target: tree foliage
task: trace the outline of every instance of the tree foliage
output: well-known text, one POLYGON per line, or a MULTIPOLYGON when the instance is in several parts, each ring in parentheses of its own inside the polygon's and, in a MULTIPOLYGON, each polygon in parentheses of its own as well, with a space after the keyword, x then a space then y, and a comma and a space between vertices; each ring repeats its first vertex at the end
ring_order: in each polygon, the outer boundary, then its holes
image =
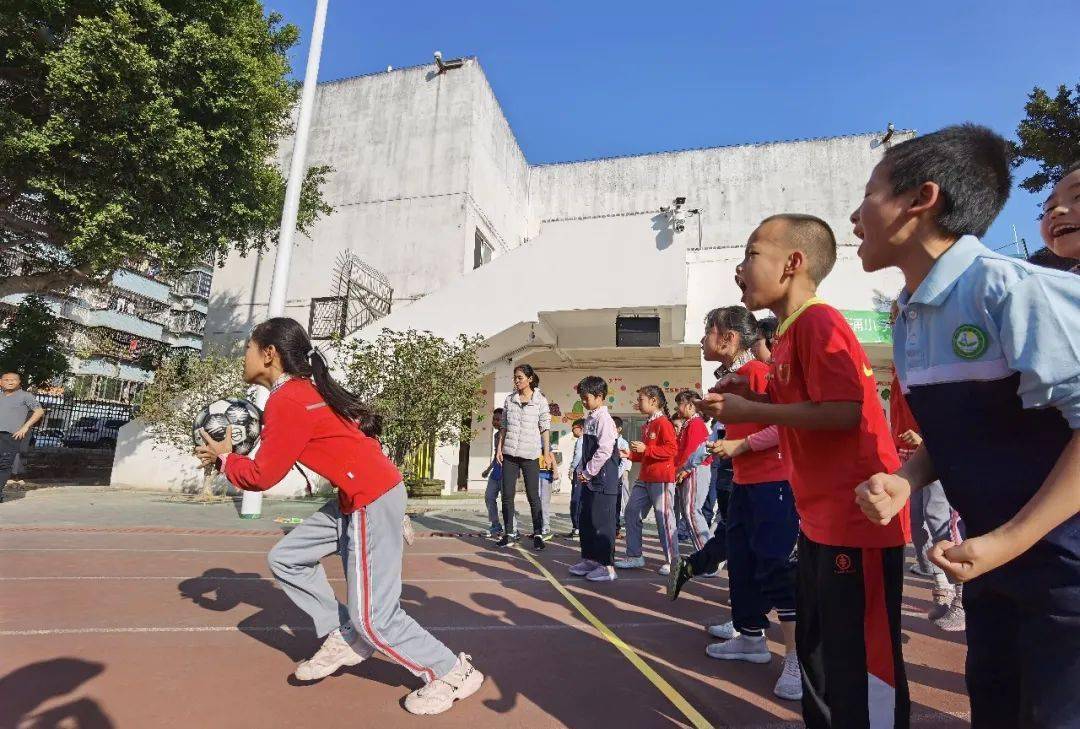
MULTIPOLYGON (((286 184, 274 161, 280 140, 291 132, 290 114, 298 97, 298 85, 289 79, 287 52, 298 40, 298 30, 276 14, 265 15, 260 0, 6 0, 0 4, 0 253, 15 246, 30 254, 34 265, 0 282, 0 293, 43 291, 79 282, 103 281, 124 262, 151 257, 178 271, 208 256, 223 257, 232 246, 244 251, 264 246, 276 233, 286 184)), ((318 191, 329 168, 308 169, 299 217, 299 229, 306 230, 319 215, 331 212, 318 191)))
POLYGON ((1080 160, 1080 82, 1071 89, 1063 84, 1058 87, 1056 94, 1052 97, 1043 89, 1036 86, 1029 95, 1025 107, 1026 117, 1018 125, 1017 134, 1020 143, 1014 143, 1014 168, 1028 161, 1039 163, 1039 171, 1025 178, 1019 185, 1029 192, 1037 193, 1056 184, 1070 164, 1080 160))
POLYGON ((407 456, 433 440, 445 444, 471 439, 470 418, 484 406, 481 393, 482 375, 477 354, 484 338, 462 334, 450 342, 429 332, 410 330, 400 332, 384 329, 374 342, 351 340, 341 345, 337 364, 345 374, 345 384, 353 392, 373 405, 384 418, 384 441, 397 465, 405 467, 407 456))
POLYGON ((60 344, 63 339, 64 322, 54 315, 45 302, 39 296, 27 296, 18 305, 12 317, 0 330, 0 372, 15 372, 21 375, 25 387, 44 386, 69 372, 69 362, 60 344))
POLYGON ((148 425, 148 434, 156 443, 186 451, 193 450, 192 428, 196 415, 208 404, 219 399, 245 399, 249 388, 242 380, 243 362, 239 358, 213 355, 201 357, 192 354, 168 358, 156 372, 153 381, 141 395, 138 414, 148 425))

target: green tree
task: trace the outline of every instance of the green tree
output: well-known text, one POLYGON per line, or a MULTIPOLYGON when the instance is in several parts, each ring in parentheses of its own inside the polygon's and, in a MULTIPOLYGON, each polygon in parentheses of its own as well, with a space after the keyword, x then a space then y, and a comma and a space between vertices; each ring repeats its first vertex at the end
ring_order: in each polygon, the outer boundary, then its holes
POLYGON ((351 391, 371 404, 384 418, 384 441, 395 463, 407 470, 407 457, 432 441, 444 444, 471 439, 470 418, 484 406, 481 393, 482 375, 477 355, 483 337, 460 335, 450 342, 429 332, 410 330, 400 332, 384 329, 374 342, 351 340, 341 344, 337 364, 345 374, 345 384, 351 391))
POLYGON ((54 380, 67 374, 69 370, 69 362, 59 344, 63 339, 63 321, 53 315, 46 303, 39 296, 27 296, 18 305, 12 317, 0 332, 0 372, 12 371, 21 374, 25 387, 46 385, 54 380))
MULTIPOLYGON (((41 292, 78 283, 103 282, 121 265, 152 257, 169 270, 181 270, 210 255, 220 259, 231 249, 260 249, 275 238, 286 184, 274 161, 279 142, 291 132, 290 114, 298 97, 298 84, 289 79, 288 50, 296 44, 299 31, 275 13, 265 15, 259 0, 6 0, 0 4, 0 259, 19 274, 0 279, 0 296, 18 292, 41 292), (16 246, 24 255, 9 254, 16 246)), ((298 222, 302 232, 329 209, 318 190, 330 168, 314 167, 307 170, 298 222)))
POLYGON ((1020 184, 1027 192, 1037 193, 1047 187, 1051 187, 1059 181, 1066 167, 1080 158, 1080 82, 1071 89, 1063 84, 1058 87, 1056 95, 1052 97, 1043 89, 1036 86, 1029 95, 1025 105, 1026 117, 1018 125, 1017 134, 1020 143, 1013 143, 1014 153, 1013 166, 1017 167, 1029 161, 1038 162, 1039 171, 1025 178, 1020 184))

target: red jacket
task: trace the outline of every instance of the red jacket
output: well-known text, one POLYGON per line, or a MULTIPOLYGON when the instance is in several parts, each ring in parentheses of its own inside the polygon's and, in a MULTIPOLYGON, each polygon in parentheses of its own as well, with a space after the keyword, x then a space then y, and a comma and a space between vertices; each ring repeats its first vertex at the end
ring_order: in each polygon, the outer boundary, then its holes
MULTIPOLYGON (((674 461, 677 470, 681 468, 697 450, 699 446, 709 438, 709 430, 701 416, 695 414, 686 424, 678 435, 678 449, 674 461)), ((709 465, 703 461, 703 465, 709 465)))
POLYGON ((395 466, 383 453, 379 441, 362 433, 354 422, 342 418, 327 406, 310 380, 298 378, 287 381, 272 392, 266 404, 260 444, 253 458, 232 454, 226 456, 223 472, 229 481, 243 490, 264 491, 281 481, 297 461, 329 481, 337 488, 342 514, 348 514, 371 503, 400 483, 403 479, 395 466))
POLYGON ((902 441, 899 437, 910 429, 921 435, 920 429, 907 403, 896 374, 894 372, 890 389, 889 407, 890 411, 891 431, 894 443, 901 457, 905 460, 914 452, 912 446, 902 441))
POLYGON ((641 438, 646 447, 643 453, 630 452, 630 460, 642 464, 637 480, 646 483, 674 483, 675 465, 674 459, 678 448, 674 427, 669 419, 661 415, 652 419, 644 426, 641 438))

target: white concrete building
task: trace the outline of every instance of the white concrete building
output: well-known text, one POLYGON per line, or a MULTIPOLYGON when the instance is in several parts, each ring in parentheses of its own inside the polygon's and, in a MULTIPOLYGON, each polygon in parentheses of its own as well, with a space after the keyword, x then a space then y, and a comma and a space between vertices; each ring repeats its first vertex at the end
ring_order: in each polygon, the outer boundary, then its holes
MULTIPOLYGON (((336 212, 317 223, 310 237, 298 237, 288 289, 288 314, 307 324, 322 298, 339 295, 334 278, 336 260, 358 260, 381 272, 390 310, 372 311, 349 336, 374 337, 381 328, 429 330, 448 337, 464 332, 485 335, 486 398, 490 407, 501 405, 517 362, 532 363, 542 378, 541 388, 559 409, 556 432, 567 433, 578 403, 572 386, 586 374, 602 375, 610 381, 612 413, 632 418, 633 391, 645 384, 660 384, 670 392, 710 385, 713 366, 701 362, 698 344, 707 310, 740 301, 732 276, 749 234, 762 218, 778 212, 812 213, 831 223, 841 244, 837 265, 820 292, 849 315, 886 379, 889 353, 879 321, 902 281, 896 273, 863 274, 847 220, 882 149, 881 134, 750 144, 567 163, 529 165, 477 60, 468 58, 461 67, 441 73, 430 65, 319 84, 308 154, 310 164, 334 166, 324 194, 336 212), (644 316, 659 340, 645 347, 617 347, 616 320, 644 316), (685 197, 683 225, 658 210, 678 197, 685 197)), ((230 348, 242 342, 250 328, 265 315, 274 250, 260 256, 232 256, 214 278, 206 329, 207 347, 230 348)), ((467 463, 458 463, 458 443, 438 448, 434 473, 452 489, 458 482, 476 481, 491 456, 490 418, 481 413, 467 463)), ((897 132, 891 140, 909 139, 911 132, 897 132)), ((280 151, 286 167, 289 144, 280 151)))

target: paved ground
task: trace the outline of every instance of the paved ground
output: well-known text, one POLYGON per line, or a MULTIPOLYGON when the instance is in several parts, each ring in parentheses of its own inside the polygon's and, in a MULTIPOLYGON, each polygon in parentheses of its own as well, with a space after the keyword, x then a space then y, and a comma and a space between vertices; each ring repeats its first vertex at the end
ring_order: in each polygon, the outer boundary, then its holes
MULTIPOLYGON (((489 540, 464 534, 482 528, 482 506, 460 501, 414 519, 422 538, 405 552, 403 601, 407 610, 455 650, 468 651, 488 678, 479 694, 436 720, 411 717, 400 707, 404 696, 418 683, 407 671, 379 657, 316 684, 302 685, 289 677, 294 664, 318 647, 308 621, 269 580, 264 555, 286 526, 273 519, 307 515, 317 507, 312 503, 267 502, 262 521, 241 521, 233 504, 198 505, 170 502, 161 495, 82 488, 36 490, 0 509, 0 727, 178 727, 379 726, 636 727, 691 726, 693 715, 714 726, 763 727, 799 726, 796 705, 774 699, 770 690, 780 667, 780 645, 770 666, 722 663, 703 655, 708 639, 700 625, 728 615, 726 580, 718 579, 692 584, 676 604, 665 600, 662 579, 650 570, 625 574, 615 583, 598 585, 565 576, 577 552, 568 540, 558 539, 533 562, 520 552, 495 549, 489 540), (616 635, 669 690, 666 695, 612 644, 616 635), (605 628, 590 624, 544 574, 544 569, 605 628)), ((962 638, 938 632, 921 617, 929 599, 929 583, 912 577, 905 588, 905 650, 917 726, 966 726, 962 638)), ((335 587, 343 587, 340 564, 326 563, 335 587)), ((647 544, 652 568, 658 565, 656 543, 647 544)))

